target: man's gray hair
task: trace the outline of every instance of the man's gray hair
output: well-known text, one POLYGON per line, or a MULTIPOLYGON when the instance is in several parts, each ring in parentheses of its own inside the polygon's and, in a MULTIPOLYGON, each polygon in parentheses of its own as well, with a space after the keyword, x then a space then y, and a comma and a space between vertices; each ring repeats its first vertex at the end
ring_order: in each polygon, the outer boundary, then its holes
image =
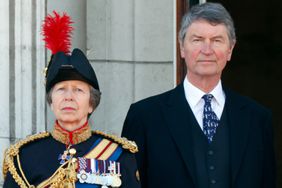
POLYGON ((228 33, 229 40, 231 45, 234 45, 236 41, 236 37, 234 25, 233 21, 229 13, 228 12, 221 4, 217 3, 213 3, 207 2, 209 3, 205 3, 193 6, 189 11, 190 12, 186 13, 182 19, 181 26, 180 30, 178 34, 178 39, 181 45, 182 44, 183 44, 187 30, 191 25, 194 21, 204 20, 212 24, 222 24, 226 26, 228 33))

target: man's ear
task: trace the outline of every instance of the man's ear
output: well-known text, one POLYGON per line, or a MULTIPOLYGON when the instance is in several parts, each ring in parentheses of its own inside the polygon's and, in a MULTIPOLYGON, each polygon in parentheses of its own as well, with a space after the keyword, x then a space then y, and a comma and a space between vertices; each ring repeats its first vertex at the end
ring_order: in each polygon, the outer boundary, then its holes
POLYGON ((229 62, 231 59, 232 55, 234 47, 235 47, 236 41, 233 41, 233 42, 230 47, 229 52, 227 59, 229 62))
POLYGON ((182 58, 185 58, 185 54, 184 49, 183 42, 179 41, 179 44, 180 54, 182 58))

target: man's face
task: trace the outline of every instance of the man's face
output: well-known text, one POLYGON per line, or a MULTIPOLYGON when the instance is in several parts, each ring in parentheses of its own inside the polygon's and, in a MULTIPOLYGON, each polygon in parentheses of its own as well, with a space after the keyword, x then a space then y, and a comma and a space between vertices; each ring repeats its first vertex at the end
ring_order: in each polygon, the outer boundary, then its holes
POLYGON ((217 78, 220 78, 222 72, 227 63, 231 58, 233 48, 234 44, 229 41, 229 39, 226 27, 222 24, 213 25, 206 21, 202 20, 194 21, 187 30, 185 38, 183 44, 180 43, 181 57, 185 59, 186 64, 188 72, 187 71, 188 79, 217 78))
MULTIPOLYGON (((59 123, 63 126, 67 124, 71 124, 76 126, 84 124, 87 120, 88 114, 94 110, 90 104, 90 86, 86 83, 81 81, 73 80, 69 81, 63 81, 56 84, 53 88, 51 97, 52 97, 51 109, 52 109, 59 123)), ((69 127, 67 128, 70 130, 73 128, 69 127)))

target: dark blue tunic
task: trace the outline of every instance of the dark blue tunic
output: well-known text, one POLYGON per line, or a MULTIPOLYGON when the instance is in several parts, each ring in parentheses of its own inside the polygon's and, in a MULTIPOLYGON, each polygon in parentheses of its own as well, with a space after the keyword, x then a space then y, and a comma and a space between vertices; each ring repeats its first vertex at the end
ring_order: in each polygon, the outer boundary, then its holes
MULTIPOLYGON (((66 149, 66 145, 56 140, 51 136, 46 137, 29 143, 20 148, 20 152, 19 154, 22 168, 25 175, 29 183, 36 186, 43 182, 43 181, 47 179, 57 170, 60 165, 58 158, 59 154, 62 154, 66 149)), ((136 173, 137 169, 135 158, 133 153, 131 153, 127 150, 123 150, 122 154, 120 156, 117 161, 120 162, 121 174, 122 188, 139 188, 140 186, 139 182, 136 177, 136 173)), ((76 153, 73 157, 81 157, 85 155, 89 150, 95 141, 104 136, 92 134, 90 138, 85 141, 78 144, 71 146, 76 149, 76 153)), ((8 172, 4 182, 3 188, 14 188, 19 187, 9 172, 8 172)), ((16 160, 15 161, 15 166, 18 168, 16 160)))

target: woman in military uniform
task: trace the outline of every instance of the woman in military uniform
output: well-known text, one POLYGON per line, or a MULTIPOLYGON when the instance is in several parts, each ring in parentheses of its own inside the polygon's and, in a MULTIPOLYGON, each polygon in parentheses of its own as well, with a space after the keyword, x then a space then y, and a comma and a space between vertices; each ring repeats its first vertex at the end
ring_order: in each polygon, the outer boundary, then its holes
POLYGON ((97 78, 93 69, 83 52, 79 49, 75 49, 69 54, 69 39, 72 28, 70 19, 65 13, 62 17, 54 11, 54 18, 50 15, 47 16, 43 26, 43 33, 47 48, 51 49, 52 53, 52 57, 46 71, 46 92, 47 100, 56 118, 53 131, 41 133, 29 137, 11 146, 6 152, 3 166, 4 178, 4 188, 12 188, 19 187, 24 188, 36 187, 40 188, 47 187, 59 188, 78 187, 113 187, 136 188, 140 187, 139 183, 136 177, 137 169, 134 154, 137 150, 137 146, 132 142, 125 139, 98 131, 91 131, 88 121, 89 117, 98 106, 100 99, 100 91, 97 78), (53 36, 59 37, 59 41, 54 41, 53 36), (59 47, 60 42, 66 43, 59 47))

